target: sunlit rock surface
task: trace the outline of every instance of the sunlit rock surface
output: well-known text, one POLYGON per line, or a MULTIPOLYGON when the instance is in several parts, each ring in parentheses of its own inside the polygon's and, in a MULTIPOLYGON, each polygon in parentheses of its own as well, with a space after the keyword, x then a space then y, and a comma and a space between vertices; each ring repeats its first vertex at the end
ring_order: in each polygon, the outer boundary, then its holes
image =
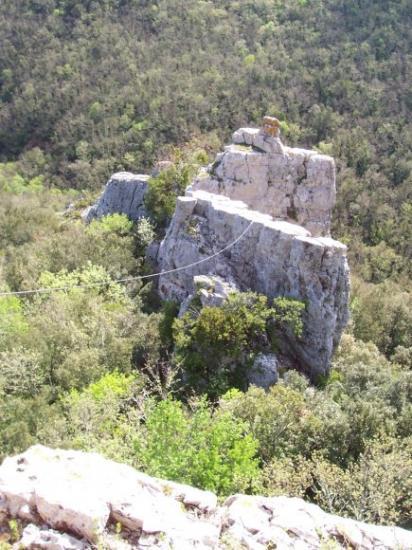
POLYGON ((262 129, 242 128, 233 134, 233 143, 218 154, 214 163, 200 172, 186 192, 186 196, 178 199, 175 214, 159 250, 158 261, 162 271, 179 270, 160 276, 159 291, 163 298, 184 301, 194 292, 193 277, 201 275, 216 276, 243 291, 250 290, 265 294, 270 298, 287 297, 303 300, 307 306, 304 315, 304 333, 299 339, 288 333, 281 340, 281 353, 291 364, 303 369, 313 378, 328 373, 333 352, 348 321, 349 275, 345 245, 329 237, 332 212, 335 201, 335 164, 332 158, 316 152, 284 146, 279 137, 278 120, 271 118, 277 126, 267 130, 265 124, 262 129))
POLYGON ((348 305, 349 283, 345 245, 326 237, 314 237, 303 227, 280 220, 274 220, 268 215, 249 209, 245 203, 203 191, 191 191, 189 196, 178 199, 175 214, 159 252, 159 259, 162 270, 170 270, 207 260, 193 267, 160 276, 159 290, 163 298, 183 301, 195 291, 194 276, 202 274, 213 274, 226 281, 234 281, 240 290, 253 290, 271 297, 286 296, 303 300, 307 306, 304 315, 304 333, 299 339, 287 333, 283 342, 284 352, 292 357, 312 376, 327 373, 333 351, 348 320, 348 305), (244 236, 232 247, 209 260, 206 259, 236 240, 245 231, 244 236))
POLYGON ((265 550, 269 548, 312 550, 324 548, 371 550, 406 550, 412 548, 412 533, 396 527, 379 527, 325 513, 318 507, 297 498, 277 497, 270 498, 234 495, 218 506, 217 497, 212 493, 172 482, 156 479, 141 473, 128 466, 105 459, 94 453, 51 449, 38 445, 19 455, 5 459, 0 469, 0 531, 13 518, 19 518, 25 523, 21 539, 14 545, 14 549, 82 550, 101 547, 109 550, 148 549, 200 550, 213 549, 219 550, 230 549, 265 550))
POLYGON ((144 198, 147 188, 147 182, 150 176, 134 174, 127 172, 119 172, 112 175, 107 183, 103 192, 96 204, 92 206, 84 213, 84 217, 87 222, 109 215, 116 213, 127 215, 134 222, 145 215, 144 198))
POLYGON ((251 209, 269 214, 275 218, 298 224, 309 230, 313 236, 330 236, 331 214, 336 201, 335 166, 333 158, 314 151, 284 146, 279 137, 268 136, 262 129, 241 128, 233 134, 233 143, 225 148, 224 152, 218 154, 214 163, 209 167, 201 172, 192 185, 193 190, 203 190, 227 196, 233 199, 244 201, 251 209))

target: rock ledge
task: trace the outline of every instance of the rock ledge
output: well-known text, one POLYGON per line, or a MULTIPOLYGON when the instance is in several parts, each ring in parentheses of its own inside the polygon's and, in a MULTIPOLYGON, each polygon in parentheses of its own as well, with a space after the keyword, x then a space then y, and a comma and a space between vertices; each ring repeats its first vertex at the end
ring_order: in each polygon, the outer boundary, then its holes
POLYGON ((412 548, 412 533, 396 527, 379 527, 325 513, 319 507, 296 498, 235 495, 230 497, 220 507, 214 494, 184 485, 147 476, 126 465, 107 460, 97 454, 77 451, 54 450, 38 445, 19 455, 5 459, 0 469, 0 531, 10 518, 20 518, 26 525, 21 540, 14 545, 15 549, 83 550, 100 547, 111 550, 148 549, 202 550, 211 549, 222 550, 230 548, 252 550, 265 550, 273 546, 280 549, 312 550, 324 548, 326 543, 334 543, 333 548, 366 550, 379 549, 406 550, 412 548))

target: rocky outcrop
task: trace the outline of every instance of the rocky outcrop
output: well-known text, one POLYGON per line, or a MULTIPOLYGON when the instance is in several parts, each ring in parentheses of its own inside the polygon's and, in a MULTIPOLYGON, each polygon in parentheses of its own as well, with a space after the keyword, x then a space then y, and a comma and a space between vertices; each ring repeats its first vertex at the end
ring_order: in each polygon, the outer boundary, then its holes
POLYGON ((147 183, 150 177, 147 175, 138 175, 127 172, 119 172, 112 175, 107 183, 103 192, 96 204, 92 206, 85 212, 84 217, 87 222, 115 213, 125 214, 134 222, 145 215, 144 198, 147 188, 147 183))
POLYGON ((282 338, 280 350, 288 362, 304 369, 313 378, 328 371, 332 354, 348 321, 349 273, 346 257, 346 247, 329 237, 332 209, 335 202, 335 164, 332 158, 313 151, 285 147, 279 139, 279 122, 271 117, 265 117, 262 129, 242 128, 233 134, 233 143, 226 148, 207 169, 203 169, 186 192, 186 196, 178 199, 175 213, 165 238, 160 247, 158 259, 161 270, 166 273, 159 278, 159 291, 163 298, 185 301, 194 291, 193 277, 203 274, 216 276, 243 291, 250 290, 265 294, 270 298, 284 296, 302 300, 306 305, 304 316, 304 333, 299 339, 288 333, 282 338))
POLYGON ((11 518, 19 518, 25 526, 20 540, 14 545, 14 549, 84 550, 98 547, 110 550, 142 550, 148 548, 186 550, 226 549, 266 550, 270 548, 312 550, 323 548, 370 550, 379 548, 405 550, 412 547, 412 533, 399 528, 375 526, 325 513, 318 507, 297 498, 234 495, 219 506, 215 494, 187 486, 150 477, 128 466, 107 460, 96 454, 77 451, 52 450, 39 445, 18 456, 7 458, 0 468, 0 534, 11 518))
POLYGON ((284 146, 278 137, 271 136, 261 129, 242 128, 233 134, 233 144, 226 147, 224 152, 218 154, 214 163, 209 167, 201 172, 192 185, 192 190, 205 190, 215 194, 222 194, 233 199, 244 201, 251 209, 268 214, 275 218, 298 224, 304 227, 314 236, 329 236, 332 210, 336 199, 335 178, 335 164, 333 158, 313 151, 284 146))
POLYGON ((371 525, 327 513, 317 506, 298 498, 278 497, 267 498, 256 496, 234 495, 224 502, 224 535, 229 545, 232 540, 235 548, 243 548, 257 550, 271 548, 304 550, 327 549, 348 549, 363 550, 406 549, 411 547, 412 533, 396 527, 387 527, 371 525))
POLYGON ((300 226, 283 221, 275 221, 270 216, 251 210, 242 202, 201 191, 191 191, 189 196, 178 199, 175 214, 159 252, 159 258, 162 270, 166 271, 195 263, 194 267, 162 275, 159 280, 159 290, 163 298, 183 301, 194 292, 194 276, 207 273, 216 275, 226 281, 234 281, 240 290, 252 289, 269 297, 286 296, 302 300, 307 304, 304 316, 304 332, 301 338, 296 338, 291 334, 286 334, 283 344, 286 353, 293 356, 311 376, 327 373, 333 351, 348 320, 348 268, 346 258, 346 246, 327 237, 312 237, 309 231, 300 226), (203 261, 234 242, 243 233, 243 237, 225 251, 209 260, 203 261))

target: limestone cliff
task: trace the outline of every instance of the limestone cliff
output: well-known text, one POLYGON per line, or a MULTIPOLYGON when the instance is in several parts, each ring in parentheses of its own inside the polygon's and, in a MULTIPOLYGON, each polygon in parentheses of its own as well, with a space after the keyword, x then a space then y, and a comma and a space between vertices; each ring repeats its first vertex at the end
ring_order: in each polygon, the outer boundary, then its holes
POLYGON ((7 535, 7 527, 10 518, 20 518, 24 527, 21 539, 14 545, 13 549, 83 550, 97 548, 112 550, 174 549, 179 550, 226 550, 230 549, 263 550, 274 548, 285 550, 314 550, 325 548, 368 550, 406 550, 412 548, 412 533, 399 528, 375 526, 325 513, 317 506, 297 498, 236 495, 229 497, 220 507, 215 494, 187 486, 150 477, 126 465, 113 462, 93 453, 51 449, 38 445, 20 455, 5 459, 0 469, 0 543, 7 535))
POLYGON ((168 271, 201 261, 213 255, 212 259, 189 268, 162 275, 159 281, 159 290, 162 298, 184 300, 194 291, 193 277, 202 274, 216 275, 244 291, 251 290, 265 294, 270 298, 285 296, 303 300, 307 306, 304 315, 304 333, 300 339, 286 333, 282 343, 282 352, 300 365, 312 377, 328 372, 332 354, 348 321, 349 275, 345 246, 329 237, 331 214, 335 199, 335 172, 333 159, 313 152, 284 147, 277 136, 269 135, 262 130, 242 129, 234 133, 234 143, 217 156, 215 163, 201 173, 186 191, 186 196, 178 199, 175 214, 159 251, 158 259, 162 271, 168 271), (224 253, 216 255, 223 248, 224 253))

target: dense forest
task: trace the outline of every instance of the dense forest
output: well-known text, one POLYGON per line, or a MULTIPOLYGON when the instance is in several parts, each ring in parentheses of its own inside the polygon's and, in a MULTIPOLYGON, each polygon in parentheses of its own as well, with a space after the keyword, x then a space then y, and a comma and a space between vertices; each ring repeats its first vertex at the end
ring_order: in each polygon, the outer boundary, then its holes
POLYGON ((405 525, 412 513, 412 89, 412 3, 408 0, 82 0, 1 0, 0 13, 0 459, 36 443, 97 451, 154 475, 190 483, 225 495, 235 492, 304 496, 329 511, 368 521, 405 525), (195 319, 176 319, 176 304, 159 302, 152 282, 115 283, 117 279, 151 272, 145 253, 148 243, 162 235, 173 210, 175 196, 188 184, 197 167, 208 162, 238 126, 259 124, 265 113, 279 117, 285 143, 314 148, 336 157, 338 201, 334 214, 334 235, 348 245, 352 276, 351 321, 336 354, 330 376, 312 385, 299 372, 287 371, 269 392, 244 386, 217 367, 229 359, 243 368, 239 356, 257 354, 256 340, 270 340, 267 319, 290 324, 299 332, 299 303, 284 307, 252 293, 241 294, 223 308, 204 308, 195 319), (85 225, 80 212, 92 202, 111 173, 123 169, 147 174, 159 159, 174 163, 165 174, 150 180, 147 206, 150 216, 135 224, 119 214, 85 225), (69 287, 62 291, 24 295, 6 294, 42 287, 69 287), (195 376, 199 369, 209 384, 204 389, 195 376), (182 381, 182 366, 194 375, 182 381), (216 338, 216 326, 226 339, 216 338))

